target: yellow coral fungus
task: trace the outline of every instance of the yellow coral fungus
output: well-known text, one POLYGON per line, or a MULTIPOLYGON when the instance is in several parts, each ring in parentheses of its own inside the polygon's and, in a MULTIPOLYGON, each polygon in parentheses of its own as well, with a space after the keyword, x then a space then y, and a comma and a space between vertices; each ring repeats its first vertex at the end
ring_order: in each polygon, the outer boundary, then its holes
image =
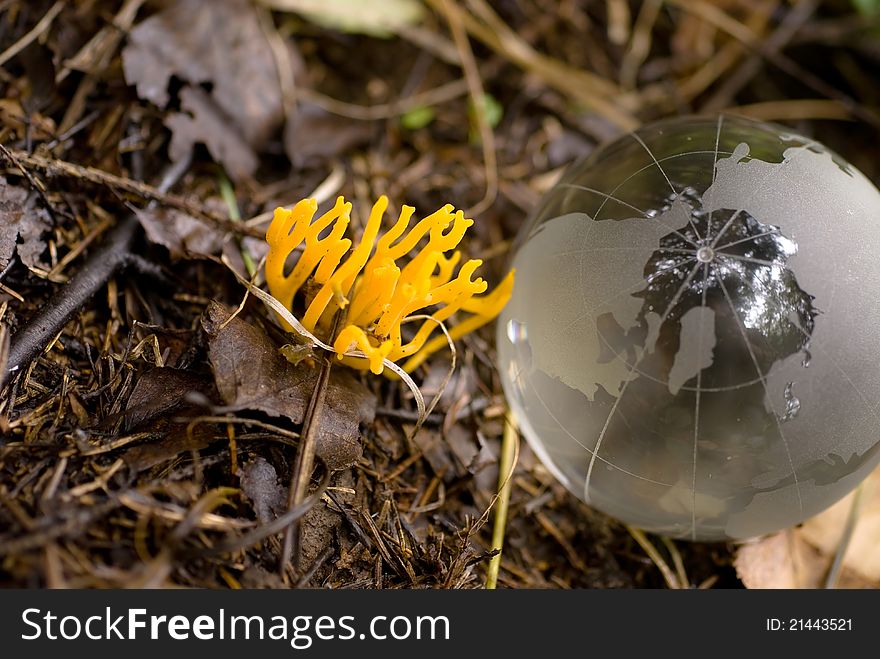
POLYGON ((380 237, 379 230, 389 201, 383 195, 374 204, 360 240, 356 245, 343 236, 350 220, 351 205, 339 196, 333 208, 313 221, 318 206, 314 199, 301 200, 292 210, 277 208, 266 237, 270 247, 264 271, 271 294, 290 310, 296 295, 310 278, 314 285, 307 296, 302 324, 309 332, 328 331, 338 312, 342 323, 332 344, 339 357, 354 366, 367 367, 376 374, 382 373, 385 358, 394 362, 406 358, 403 370, 413 370, 431 354, 446 345, 446 336, 430 338, 439 322, 444 322, 460 311, 470 314, 448 331, 453 340, 493 320, 510 298, 515 274, 512 270, 492 293, 476 297, 487 290, 486 281, 473 275, 482 262, 476 259, 464 262, 453 277, 462 255, 455 249, 473 222, 448 204, 409 227, 415 209, 404 205, 395 224, 380 237), (430 317, 405 340, 400 326, 411 316, 432 307, 430 317), (288 257, 305 242, 293 270, 286 274, 288 257), (344 357, 353 347, 361 351, 367 359, 344 357), (399 264, 425 239, 424 243, 406 263, 399 264))

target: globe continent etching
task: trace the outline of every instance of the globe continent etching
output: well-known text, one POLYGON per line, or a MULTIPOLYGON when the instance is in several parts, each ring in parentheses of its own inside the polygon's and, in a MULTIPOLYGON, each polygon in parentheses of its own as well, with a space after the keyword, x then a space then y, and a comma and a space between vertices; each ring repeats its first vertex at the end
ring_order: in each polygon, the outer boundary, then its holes
POLYGON ((871 250, 880 250, 880 195, 865 177, 815 142, 746 120, 724 117, 673 122, 628 136, 574 168, 549 195, 527 228, 516 255, 517 289, 499 324, 499 351, 505 390, 528 441, 554 474, 589 504, 648 530, 691 539, 741 538, 776 530, 816 513, 849 491, 877 461, 877 406, 880 388, 873 350, 880 313, 870 286, 880 284, 871 250))

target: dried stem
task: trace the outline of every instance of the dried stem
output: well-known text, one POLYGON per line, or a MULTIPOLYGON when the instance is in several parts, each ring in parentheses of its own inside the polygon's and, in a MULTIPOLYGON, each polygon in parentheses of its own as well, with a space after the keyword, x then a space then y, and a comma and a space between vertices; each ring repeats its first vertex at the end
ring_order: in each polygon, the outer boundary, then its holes
MULTIPOLYGON (((288 509, 293 511, 306 497, 313 467, 317 442, 317 431, 326 396, 332 362, 332 358, 322 357, 320 371, 304 417, 299 449, 291 474, 291 482, 288 495, 288 509)), ((301 528, 299 518, 295 518, 286 529, 279 571, 283 575, 292 557, 294 566, 299 571, 302 560, 300 536, 301 528)), ((337 314, 331 336, 335 333, 339 318, 337 314)))

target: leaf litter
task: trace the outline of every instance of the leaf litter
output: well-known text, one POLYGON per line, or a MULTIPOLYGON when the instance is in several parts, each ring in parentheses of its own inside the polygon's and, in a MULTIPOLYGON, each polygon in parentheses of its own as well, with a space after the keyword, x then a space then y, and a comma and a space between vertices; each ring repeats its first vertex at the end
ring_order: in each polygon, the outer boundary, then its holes
MULTIPOLYGON (((293 364, 286 359, 263 330, 231 315, 231 311, 211 302, 202 320, 202 326, 208 336, 208 353, 218 390, 229 411, 256 410, 274 417, 283 417, 295 424, 302 424, 315 383, 316 371, 306 360, 293 364)), ((316 454, 331 471, 354 465, 361 456, 360 427, 372 423, 375 414, 376 398, 368 389, 345 368, 331 370, 325 406, 327 411, 318 430, 316 454)))
POLYGON ((170 113, 165 123, 172 130, 171 157, 178 161, 198 142, 205 143, 214 158, 225 166, 230 175, 238 179, 253 175, 257 165, 256 151, 260 150, 284 121, 284 108, 274 55, 262 29, 256 9, 248 0, 213 0, 208 11, 201 0, 181 0, 137 25, 129 35, 128 44, 123 50, 122 59, 126 80, 136 86, 139 96, 165 109, 171 101, 169 85, 173 76, 189 85, 181 90, 181 112, 170 113), (210 93, 202 92, 202 86, 210 86, 210 93))
POLYGON ((0 271, 6 268, 16 254, 26 266, 47 269, 48 265, 43 256, 46 249, 46 245, 43 235, 52 227, 48 213, 37 204, 36 196, 23 187, 12 185, 4 177, 0 176, 0 271))
MULTIPOLYGON (((242 291, 228 270, 205 256, 221 255, 245 277, 244 248, 259 262, 260 229, 218 205, 200 229, 194 223, 217 190, 219 164, 235 182, 234 199, 246 219, 292 204, 333 177, 336 191, 358 201, 386 193, 393 201, 430 209, 449 197, 465 208, 482 200, 487 177, 479 145, 469 143, 472 104, 443 2, 301 2, 297 0, 63 3, 47 18, 45 5, 11 0, 16 19, 0 37, 4 54, 44 18, 40 39, 3 63, 0 136, 46 193, 37 195, 17 167, 6 166, 0 199, 0 364, 8 343, 71 273, 84 271, 110 226, 150 199, 158 205, 139 217, 148 237, 133 244, 139 265, 109 279, 0 395, 0 584, 99 587, 144 584, 205 587, 481 587, 492 542, 480 522, 493 495, 504 410, 489 329, 459 344, 460 370, 416 436, 419 400, 399 382, 354 375, 333 365, 334 384, 320 422, 325 460, 341 467, 314 489, 302 525, 303 572, 278 563, 282 542, 278 530, 230 552, 213 552, 287 516, 285 493, 320 358, 279 330, 254 293, 223 328, 242 291), (169 158, 196 157, 177 195, 147 190, 169 158), (254 359, 259 369, 219 354, 228 348, 254 359), (430 122, 401 119, 415 107, 429 109, 430 122), (156 270, 171 273, 175 287, 155 286, 156 270), (175 552, 162 552, 169 534, 175 534, 175 552), (60 211, 50 221, 45 203, 60 211)), ((468 1, 459 22, 474 44, 475 73, 504 114, 493 127, 500 190, 466 246, 497 278, 520 221, 568 162, 639 119, 724 106, 763 119, 795 121, 874 178, 880 174, 872 148, 853 153, 851 143, 875 144, 872 87, 877 61, 842 9, 823 5, 803 21, 793 50, 775 32, 793 9, 782 3, 727 3, 718 15, 727 27, 776 40, 775 55, 761 59, 680 2, 652 24, 573 4, 570 12, 546 12, 533 3, 468 1), (847 90, 838 89, 837 44, 847 41, 847 90), (851 115, 860 120, 844 124, 818 119, 851 115)), ((624 528, 573 499, 524 445, 513 480, 499 585, 510 588, 663 586, 662 577, 624 528)), ((844 502, 832 522, 820 516, 784 537, 767 539, 762 556, 746 565, 747 546, 677 544, 692 586, 765 587, 757 568, 786 586, 809 574, 808 584, 822 586, 851 515, 844 502)), ((877 584, 871 549, 877 540, 873 499, 866 488, 839 573, 838 586, 877 584)), ((446 361, 440 356, 415 376, 429 397, 444 389, 446 361)))

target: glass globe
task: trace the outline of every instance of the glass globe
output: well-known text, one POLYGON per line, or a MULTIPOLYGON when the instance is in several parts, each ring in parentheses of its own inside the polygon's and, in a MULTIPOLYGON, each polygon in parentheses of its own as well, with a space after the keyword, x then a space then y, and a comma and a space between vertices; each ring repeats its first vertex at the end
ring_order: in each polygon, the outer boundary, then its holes
POLYGON ((880 459, 880 193, 864 175, 822 145, 777 126, 729 116, 664 120, 622 137, 579 162, 551 189, 519 235, 513 265, 517 270, 514 292, 498 323, 498 353, 505 392, 522 432, 549 470, 587 503, 626 522, 657 533, 694 540, 743 539, 796 524, 830 505, 855 487, 880 459))

